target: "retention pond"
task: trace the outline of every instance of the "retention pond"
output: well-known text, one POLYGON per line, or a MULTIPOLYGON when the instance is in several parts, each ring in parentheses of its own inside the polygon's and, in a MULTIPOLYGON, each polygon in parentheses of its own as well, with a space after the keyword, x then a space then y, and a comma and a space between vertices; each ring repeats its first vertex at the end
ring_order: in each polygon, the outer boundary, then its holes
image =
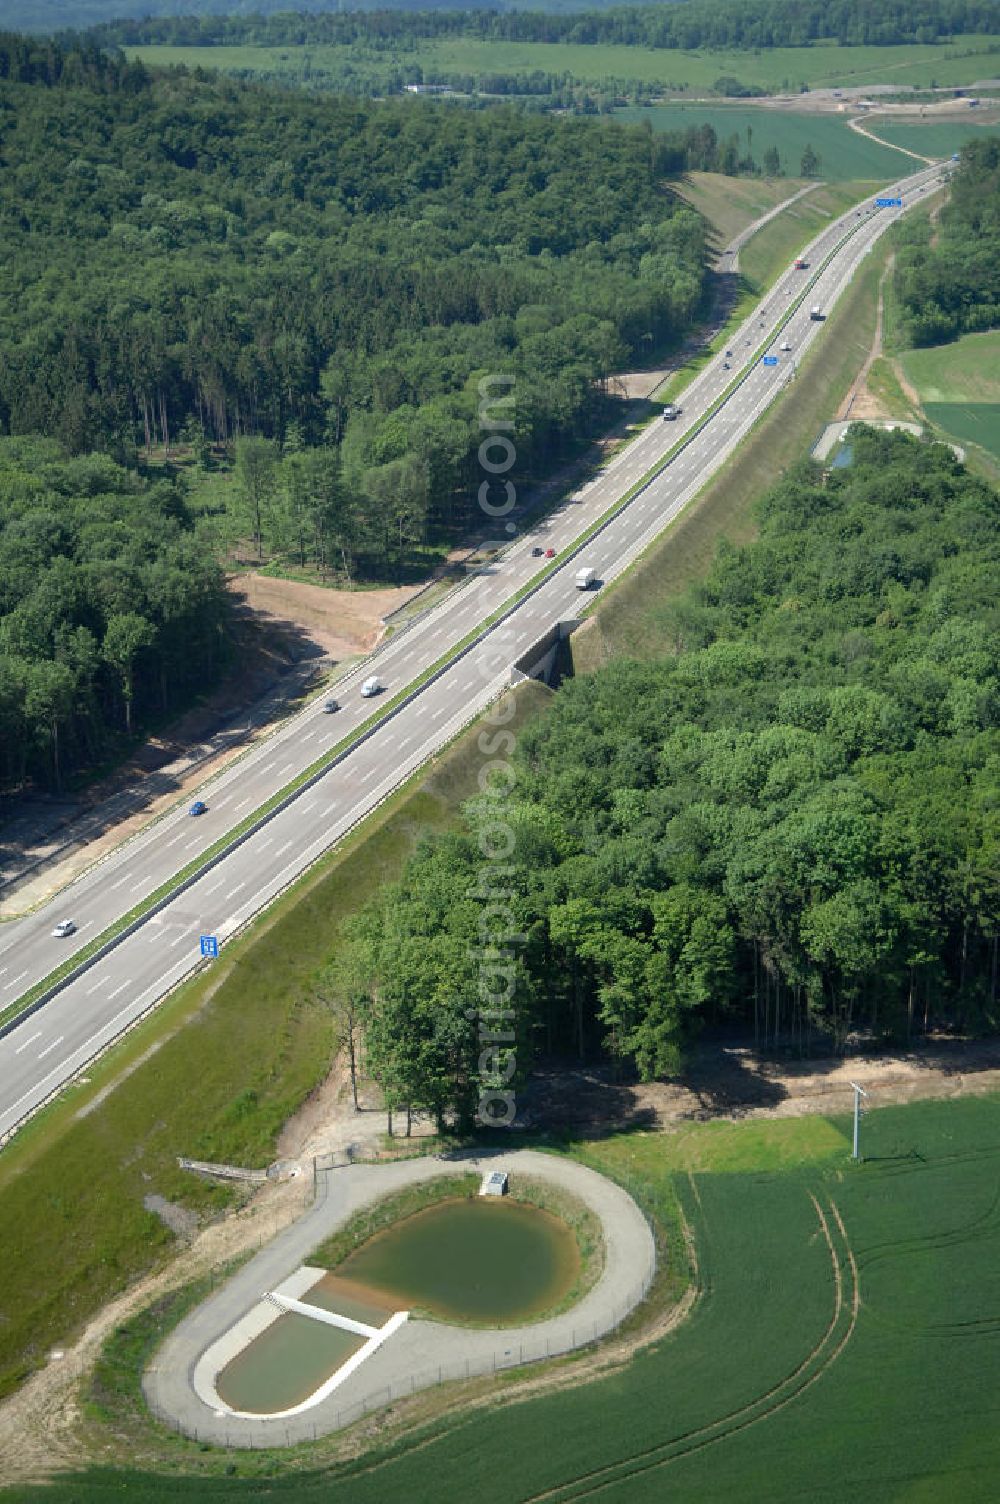
POLYGON ((580 1255, 575 1234, 564 1221, 541 1209, 507 1199, 467 1198, 446 1201, 407 1217, 374 1236, 338 1266, 336 1274, 393 1306, 421 1310, 451 1321, 496 1325, 519 1323, 551 1310, 570 1292, 580 1273, 580 1255))

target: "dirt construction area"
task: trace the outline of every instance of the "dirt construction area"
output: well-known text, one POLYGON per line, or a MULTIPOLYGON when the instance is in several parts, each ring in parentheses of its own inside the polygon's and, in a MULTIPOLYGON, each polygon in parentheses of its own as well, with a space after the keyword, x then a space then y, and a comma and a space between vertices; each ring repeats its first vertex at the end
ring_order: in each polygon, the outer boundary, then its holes
POLYGON ((237 666, 222 685, 183 717, 136 749, 122 769, 77 794, 62 796, 24 796, 0 812, 0 919, 17 917, 44 902, 101 857, 176 804, 255 741, 264 736, 307 694, 373 648, 386 630, 382 619, 414 595, 414 587, 351 591, 243 573, 230 579, 230 590, 243 605, 234 629, 237 666))
MULTIPOLYGON (((384 1144, 385 1116, 373 1098, 362 1095, 360 1112, 353 1110, 346 1071, 340 1065, 284 1130, 278 1148, 287 1177, 263 1185, 246 1203, 177 1243, 177 1254, 165 1269, 135 1285, 92 1320, 76 1343, 60 1351, 0 1408, 0 1477, 10 1485, 94 1464, 143 1466, 144 1459, 130 1437, 120 1456, 110 1435, 87 1417, 86 1380, 105 1340, 123 1322, 169 1291, 264 1245, 311 1204, 311 1158, 355 1143, 375 1152, 384 1144)), ((528 1107, 536 1126, 570 1126, 583 1137, 638 1125, 668 1134, 695 1121, 848 1113, 852 1098, 850 1081, 859 1081, 870 1093, 873 1107, 918 1099, 1000 1091, 1000 1045, 939 1040, 910 1053, 791 1062, 764 1059, 746 1047, 705 1048, 683 1080, 639 1086, 616 1082, 610 1069, 541 1072, 529 1095, 528 1107), (545 1110, 533 1114, 532 1100, 545 1110)), ((630 1352, 684 1317, 691 1304, 686 1300, 680 1307, 657 1313, 646 1326, 603 1347, 566 1373, 542 1373, 524 1380, 524 1393, 552 1383, 574 1382, 628 1358, 630 1352)), ((347 1455, 391 1422, 374 1417, 362 1436, 348 1435, 336 1444, 347 1455)), ((468 1393, 471 1403, 489 1403, 489 1388, 468 1393)), ((428 1122, 414 1121, 417 1137, 431 1131, 428 1122)))
POLYGON ((280 631, 302 634, 320 647, 325 655, 338 662, 372 650, 383 633, 382 619, 396 610, 414 594, 414 587, 354 590, 330 589, 323 586, 251 573, 234 576, 229 583, 233 595, 243 600, 259 622, 270 625, 280 631))

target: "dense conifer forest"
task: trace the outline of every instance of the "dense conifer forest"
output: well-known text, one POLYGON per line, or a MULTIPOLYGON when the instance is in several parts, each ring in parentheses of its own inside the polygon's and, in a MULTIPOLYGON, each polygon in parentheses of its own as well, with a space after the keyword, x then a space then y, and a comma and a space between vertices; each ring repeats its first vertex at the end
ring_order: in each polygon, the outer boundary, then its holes
POLYGON ((54 440, 0 438, 0 793, 22 786, 26 780, 57 790, 67 775, 115 756, 134 724, 147 714, 166 715, 215 682, 232 652, 226 628, 231 607, 220 568, 196 542, 180 491, 168 481, 147 482, 101 454, 69 459, 54 440))
POLYGON ((850 468, 826 473, 806 461, 762 500, 758 542, 722 550, 707 579, 676 604, 664 626, 670 654, 652 666, 622 663, 563 685, 549 714, 510 742, 493 732, 494 751, 513 771, 490 778, 494 793, 469 807, 466 832, 430 843, 357 928, 352 949, 339 957, 341 995, 367 1018, 369 1061, 393 1101, 470 1113, 483 1074, 468 998, 477 996, 483 903, 508 903, 515 940, 501 947, 498 964, 516 974, 512 1022, 498 1013, 493 1028, 514 1030, 517 1070, 524 1072, 537 1049, 591 1056, 605 1049, 649 1077, 677 1071, 689 1044, 706 1024, 733 1024, 759 1043, 805 1052, 856 1033, 907 1042, 934 1026, 988 1031, 997 1027, 1000 912, 1000 615, 1000 497, 959 465, 947 448, 862 429, 850 468), (497 823, 513 832, 513 853, 504 863, 488 860, 476 836, 497 823))
POLYGON ((344 576, 399 577, 410 549, 459 537, 476 508, 482 377, 513 376, 520 484, 551 468, 599 423, 608 373, 690 328, 703 297, 704 226, 668 189, 671 146, 640 130, 594 121, 547 121, 500 109, 478 114, 423 104, 309 99, 210 76, 158 75, 93 48, 4 36, 0 47, 0 434, 50 441, 37 467, 29 445, 7 446, 0 461, 0 595, 5 645, 2 779, 10 787, 29 777, 51 784, 101 758, 113 726, 141 727, 145 711, 174 709, 213 672, 196 668, 191 631, 213 641, 221 605, 215 577, 189 565, 182 490, 139 480, 134 472, 182 455, 204 473, 234 457, 246 546, 259 557, 279 546, 344 576), (166 605, 149 582, 157 571, 190 584, 193 600, 166 605), (130 649, 114 646, 128 617, 130 649), (69 456, 110 455, 70 465, 69 456))

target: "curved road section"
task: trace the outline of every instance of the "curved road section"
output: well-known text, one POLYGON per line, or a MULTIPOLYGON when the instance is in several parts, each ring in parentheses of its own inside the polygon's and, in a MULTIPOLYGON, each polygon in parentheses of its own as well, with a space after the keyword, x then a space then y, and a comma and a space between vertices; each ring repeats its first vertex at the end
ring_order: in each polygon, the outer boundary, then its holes
POLYGON ((379 702, 361 697, 362 680, 376 670, 387 696, 396 696, 437 664, 437 670, 315 779, 57 991, 47 1002, 0 1037, 0 1143, 200 963, 199 935, 210 934, 225 942, 500 694, 517 660, 557 624, 578 618, 582 602, 573 577, 583 563, 604 583, 616 579, 697 494, 793 376, 798 358, 823 331, 808 310, 831 308, 876 240, 904 211, 939 186, 942 168, 933 166, 888 187, 879 197, 900 198, 900 207, 854 209, 831 223, 804 252, 810 269, 786 272, 731 338, 729 371, 720 353, 686 389, 679 420, 651 424, 547 518, 516 539, 490 565, 395 637, 337 687, 343 710, 326 716, 315 702, 200 791, 209 812, 193 821, 181 807, 129 841, 34 914, 4 926, 0 935, 0 1010, 8 1007, 68 957, 51 933, 56 921, 70 915, 78 926, 76 944, 98 936, 367 722, 379 702), (540 547, 557 551, 556 568, 532 552, 540 547))
POLYGON ((203 1304, 184 1319, 157 1352, 143 1379, 143 1390, 154 1413, 167 1424, 195 1438, 221 1445, 259 1448, 300 1443, 352 1423, 367 1412, 441 1382, 486 1374, 568 1352, 613 1332, 646 1295, 657 1267, 653 1235, 639 1207, 623 1189, 590 1168, 560 1156, 522 1150, 494 1156, 445 1162, 420 1159, 381 1165, 360 1165, 320 1172, 315 1204, 203 1304), (340 1227, 356 1210, 405 1186, 431 1178, 488 1169, 492 1163, 511 1173, 548 1180, 580 1197, 602 1222, 605 1259, 600 1279, 574 1307, 552 1318, 516 1328, 473 1329, 416 1319, 398 1327, 342 1385, 297 1414, 245 1417, 206 1402, 217 1374, 245 1344, 235 1330, 251 1316, 263 1296, 305 1264, 316 1247, 340 1227), (229 1333, 237 1339, 227 1348, 229 1333))

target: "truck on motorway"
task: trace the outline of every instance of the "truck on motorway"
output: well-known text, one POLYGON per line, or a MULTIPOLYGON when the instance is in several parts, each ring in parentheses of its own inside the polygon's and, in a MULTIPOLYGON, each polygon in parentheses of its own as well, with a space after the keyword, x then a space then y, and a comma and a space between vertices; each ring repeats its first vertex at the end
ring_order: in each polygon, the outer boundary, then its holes
POLYGON ((813 321, 822 321, 825 319, 825 315, 819 305, 814 305, 810 310, 810 319, 813 321))
POLYGON ((583 590, 588 590, 592 588, 596 585, 596 572, 594 568, 590 567, 582 567, 576 572, 575 581, 576 588, 583 590))
POLYGON ((679 416, 680 410, 674 403, 667 403, 663 409, 663 419, 667 421, 673 421, 679 416))

